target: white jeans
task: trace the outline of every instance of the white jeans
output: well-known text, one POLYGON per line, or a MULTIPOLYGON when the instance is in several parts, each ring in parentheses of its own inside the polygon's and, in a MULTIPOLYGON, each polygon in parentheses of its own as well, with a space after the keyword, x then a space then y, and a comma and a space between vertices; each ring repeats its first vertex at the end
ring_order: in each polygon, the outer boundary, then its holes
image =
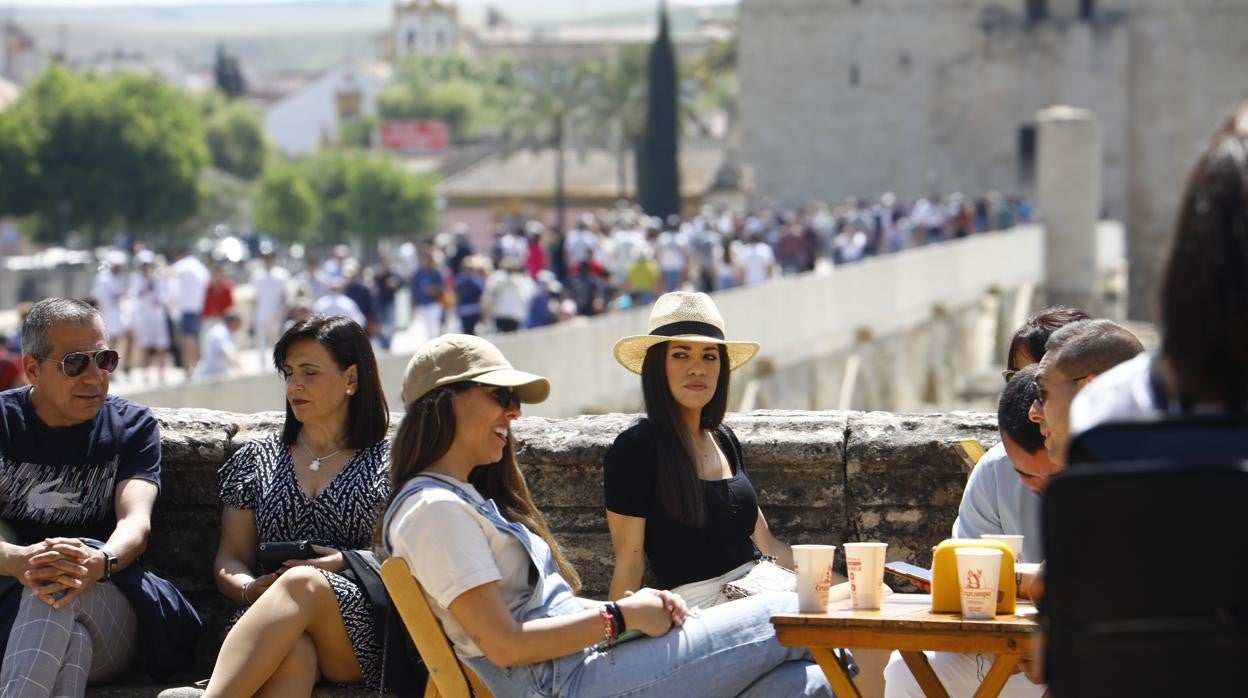
MULTIPOLYGON (((931 667, 952 698, 973 695, 992 665, 995 656, 987 654, 962 654, 943 652, 926 652, 931 667)), ((924 698, 924 694, 899 652, 893 652, 884 671, 885 687, 885 698, 924 698)), ((1032 683, 1024 674, 1018 673, 1008 679, 1000 695, 1004 698, 1039 698, 1044 694, 1046 687, 1032 683)))

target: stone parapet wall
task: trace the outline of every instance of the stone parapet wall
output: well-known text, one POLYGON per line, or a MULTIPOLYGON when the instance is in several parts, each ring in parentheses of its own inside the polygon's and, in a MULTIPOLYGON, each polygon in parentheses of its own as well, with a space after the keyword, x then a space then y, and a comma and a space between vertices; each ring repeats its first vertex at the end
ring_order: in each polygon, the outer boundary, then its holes
MULTIPOLYGON (((881 540, 890 544, 888 557, 928 565, 931 546, 948 537, 969 467, 958 442, 971 437, 988 446, 998 441, 994 417, 980 413, 910 414, 847 412, 759 411, 730 415, 727 421, 740 437, 747 465, 772 529, 782 541, 840 543, 853 540, 881 540)), ((147 564, 176 582, 203 613, 211 631, 201 654, 210 662, 232 605, 215 589, 212 566, 221 524, 216 469, 243 444, 279 431, 283 414, 274 412, 246 415, 197 409, 155 409, 162 428, 164 467, 162 493, 155 511, 147 564)), ((586 595, 602 596, 608 587, 613 558, 602 505, 601 462, 614 437, 638 418, 634 415, 611 414, 560 419, 520 418, 514 425, 520 462, 537 503, 546 514, 557 538, 583 577, 586 595)))

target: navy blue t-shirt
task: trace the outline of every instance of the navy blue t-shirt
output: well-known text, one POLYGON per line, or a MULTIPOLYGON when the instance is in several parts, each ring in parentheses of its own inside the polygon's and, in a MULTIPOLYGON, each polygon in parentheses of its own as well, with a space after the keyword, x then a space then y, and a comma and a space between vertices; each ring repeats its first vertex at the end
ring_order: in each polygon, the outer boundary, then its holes
POLYGON ((114 499, 116 484, 134 477, 160 485, 161 442, 158 423, 149 408, 110 394, 95 419, 69 427, 50 427, 39 418, 30 399, 30 385, 0 393, 0 519, 11 528, 19 544, 29 544, 52 536, 91 537, 106 541, 116 526, 114 499))

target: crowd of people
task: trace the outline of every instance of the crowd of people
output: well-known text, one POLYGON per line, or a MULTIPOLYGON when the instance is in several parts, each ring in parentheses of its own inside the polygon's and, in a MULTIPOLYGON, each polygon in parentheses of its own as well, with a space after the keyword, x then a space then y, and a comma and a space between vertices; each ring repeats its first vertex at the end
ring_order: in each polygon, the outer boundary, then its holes
POLYGON ((371 265, 354 256, 347 245, 337 245, 327 257, 281 258, 268 247, 248 267, 215 261, 209 266, 188 250, 180 250, 172 261, 140 247, 130 259, 122 252, 109 253, 99 267, 91 293, 127 366, 160 383, 171 363, 197 381, 228 375, 240 367, 240 346, 269 347, 284 328, 313 314, 342 314, 361 323, 380 351, 388 349, 404 317, 420 342, 447 332, 509 332, 651 304, 662 293, 677 290, 717 291, 765 283, 780 275, 811 271, 819 265, 835 265, 1029 221, 1032 212, 1027 201, 993 195, 970 202, 960 196, 902 202, 888 193, 874 203, 855 199, 836 207, 814 204, 800 211, 763 209, 746 215, 707 207, 693 217, 659 220, 625 204, 580 217, 564 236, 534 220, 507 220, 496 225, 489 247, 475 250, 463 225, 430 239, 403 244, 371 265), (235 296, 235 283, 249 285, 247 308, 235 296))
MULTIPOLYGON (((579 597, 580 578, 526 486, 511 428, 525 404, 540 403, 559 385, 517 368, 490 342, 472 334, 436 332, 415 351, 398 386, 404 416, 393 438, 366 314, 315 311, 345 309, 346 259, 342 271, 317 292, 311 313, 273 332, 272 361, 284 381, 282 430, 249 442, 220 467, 222 525, 214 567, 219 591, 238 606, 203 695, 309 695, 319 680, 419 695, 422 678, 412 662, 387 661, 397 636, 382 630, 391 603, 379 582, 375 551, 405 560, 462 663, 497 696, 711 695, 716 696, 832 696, 828 678, 806 650, 779 643, 770 617, 798 609, 794 592, 764 592, 731 601, 720 592, 764 563, 763 554, 790 563, 793 549, 769 530, 735 433, 723 424, 731 373, 758 354, 757 342, 731 338, 710 295, 666 286, 687 280, 688 265, 658 286, 645 334, 623 337, 614 345, 615 362, 639 376, 646 414, 618 436, 603 462, 605 513, 616 558, 607 601, 579 597), (643 560, 663 589, 641 588, 643 560)), ((202 620, 177 588, 142 563, 162 475, 160 425, 149 408, 109 393, 109 379, 122 360, 111 344, 107 304, 52 297, 33 304, 21 323, 21 366, 30 385, 0 392, 0 514, 10 536, 0 542, 0 696, 75 696, 125 673, 137 661, 159 679, 190 663, 202 620)), ((1024 560, 1036 561, 1037 504, 1051 478, 1067 465, 1071 436, 1102 421, 1138 414, 1244 413, 1248 368, 1242 348, 1248 288, 1248 108, 1245 104, 1218 133, 1186 185, 1162 291, 1162 347, 1150 355, 1127 329, 1074 308, 1047 308, 1017 329, 1009 349, 998 419, 1003 442, 983 456, 967 485, 953 534, 1025 533, 1024 560)), ((979 680, 978 656, 945 654, 929 660, 951 695, 969 694, 979 680)), ((227 295, 184 256, 163 275, 141 267, 127 284, 146 294, 183 273, 227 295)), ((198 337, 209 293, 180 295, 173 307, 183 341, 198 337)), ((430 299, 446 281, 430 248, 409 281, 430 299)), ((172 348, 171 323, 139 329, 142 313, 130 319, 143 351, 172 348)), ((898 656, 885 673, 888 695, 921 695, 898 656)), ((1006 695, 1041 695, 1043 678, 1030 667, 1007 684, 1006 695)), ((507 273, 530 274, 515 258, 499 260, 507 273)), ((595 259, 587 237, 578 271, 595 259)), ((839 662, 853 671, 853 658, 843 651, 839 662)), ((167 297, 143 311, 169 308, 167 297)))

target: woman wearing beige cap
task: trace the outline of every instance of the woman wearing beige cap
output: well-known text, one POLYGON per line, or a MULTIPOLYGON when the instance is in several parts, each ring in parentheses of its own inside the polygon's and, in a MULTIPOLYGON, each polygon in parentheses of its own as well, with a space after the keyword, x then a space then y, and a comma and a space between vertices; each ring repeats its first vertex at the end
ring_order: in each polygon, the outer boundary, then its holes
POLYGON ((542 402, 550 392, 547 379, 513 369, 497 348, 482 338, 464 335, 444 335, 421 346, 407 367, 402 396, 406 411, 391 452, 395 489, 382 528, 386 551, 407 561, 459 656, 498 698, 513 696, 709 695, 720 696, 832 695, 825 677, 804 651, 779 645, 769 616, 797 610, 794 594, 765 594, 692 616, 682 598, 669 591, 642 589, 616 602, 604 603, 574 596, 579 581, 533 502, 515 458, 511 429, 523 403, 542 402), (627 629, 639 631, 643 639, 615 646, 627 629))
POLYGON ((792 569, 792 549, 771 534, 745 467, 739 442, 730 428, 722 422, 726 411, 731 372, 753 358, 759 350, 758 342, 725 340, 724 321, 710 297, 703 293, 673 292, 659 297, 652 309, 647 334, 622 338, 614 347, 615 358, 626 368, 641 375, 646 416, 619 436, 604 458, 604 499, 616 559, 609 597, 615 599, 640 586, 646 559, 660 584, 682 594, 690 604, 705 608, 726 600, 721 591, 723 584, 743 578, 763 555, 773 556, 781 566, 792 569))

